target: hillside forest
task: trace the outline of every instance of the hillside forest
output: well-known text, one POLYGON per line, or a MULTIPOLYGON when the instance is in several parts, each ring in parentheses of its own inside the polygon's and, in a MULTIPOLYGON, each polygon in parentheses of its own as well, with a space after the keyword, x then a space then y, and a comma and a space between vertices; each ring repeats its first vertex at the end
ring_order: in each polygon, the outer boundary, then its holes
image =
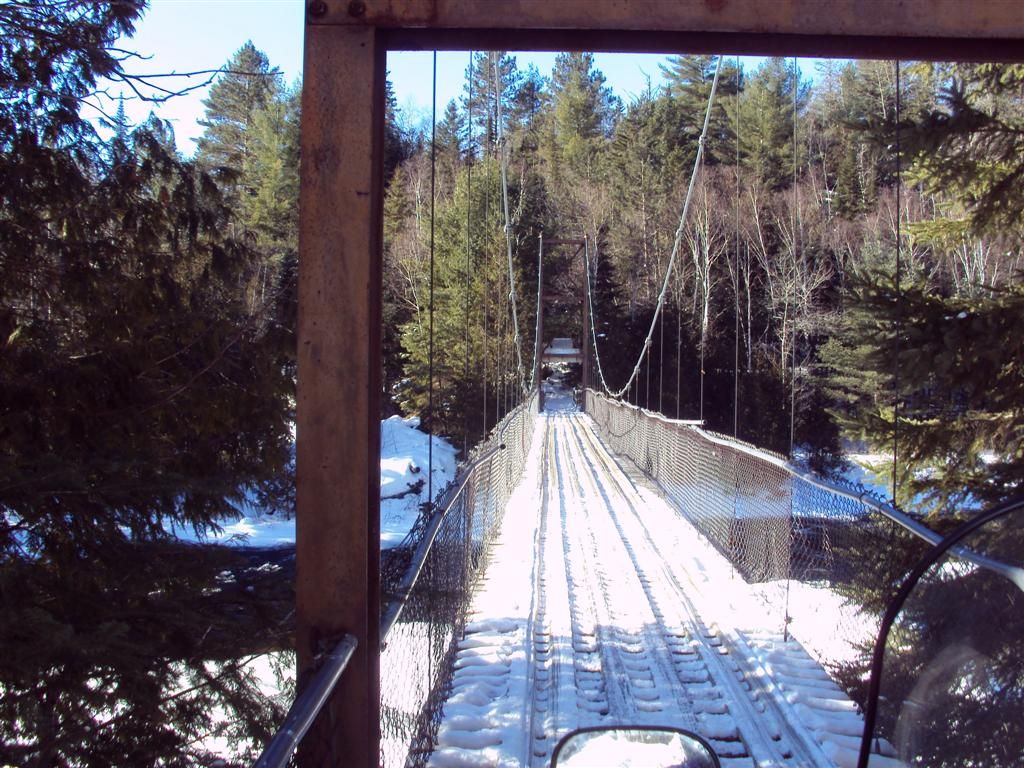
MULTIPOLYGON (((678 260, 630 401, 776 451, 825 473, 841 472, 848 451, 898 457, 884 468, 898 503, 921 515, 948 515, 1010 496, 1024 479, 1024 183, 1024 65, 824 61, 808 77, 789 59, 723 60, 688 218, 679 224, 718 59, 687 54, 668 57, 659 81, 629 102, 612 93, 589 53, 560 53, 551 72, 519 66, 512 52, 473 53, 460 99, 437 106, 436 122, 402 114, 389 87, 384 159, 384 414, 420 414, 426 427, 468 450, 519 400, 533 361, 539 241, 586 239, 588 262, 567 246, 545 250, 546 335, 586 340, 580 310, 589 268, 600 369, 610 389, 622 387, 642 350, 679 230, 678 260)), ((155 118, 129 125, 121 105, 87 120, 103 90, 156 101, 168 97, 159 81, 132 74, 133 56, 121 47, 146 7, 142 0, 14 1, 0 5, 0 624, 0 763, 20 765, 190 765, 208 759, 201 736, 217 729, 235 743, 264 744, 283 711, 261 694, 239 658, 290 646, 290 591, 228 547, 184 545, 174 529, 213 530, 247 498, 282 516, 294 510, 293 451, 300 93, 251 42, 242 46, 212 82, 195 156, 178 149, 171 126, 155 118)))

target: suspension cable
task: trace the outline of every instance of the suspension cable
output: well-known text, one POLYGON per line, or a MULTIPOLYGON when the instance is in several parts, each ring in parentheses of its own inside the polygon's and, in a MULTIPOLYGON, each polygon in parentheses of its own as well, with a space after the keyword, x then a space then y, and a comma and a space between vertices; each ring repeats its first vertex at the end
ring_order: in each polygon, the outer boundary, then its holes
MULTIPOLYGON (((490 345, 490 291, 491 287, 489 270, 490 266, 490 249, 486 248, 482 255, 483 261, 482 270, 482 328, 483 340, 482 371, 482 404, 483 432, 486 436, 488 430, 488 357, 490 345)), ((489 73, 484 78, 486 90, 483 95, 485 116, 484 125, 484 146, 481 157, 486 159, 490 140, 490 105, 491 87, 489 73)), ((490 218, 490 202, 491 182, 490 173, 485 164, 483 211, 483 220, 486 224, 490 218)), ((496 416, 495 424, 500 420, 496 416)), ((491 62, 488 58, 488 69, 491 62)))
MULTIPOLYGON (((466 212, 466 240, 464 316, 465 320, 464 339, 464 367, 463 374, 465 383, 469 381, 470 341, 470 307, 472 248, 471 228, 472 216, 472 167, 474 159, 473 144, 473 85, 474 51, 469 52, 468 85, 468 126, 466 212)), ((464 417, 463 455, 468 457, 468 449, 470 426, 470 409, 467 408, 464 417)))
POLYGON ((736 61, 736 101, 734 113, 735 173, 735 183, 736 191, 734 203, 735 236, 734 241, 734 390, 734 404, 733 437, 738 437, 738 427, 739 413, 738 409, 739 391, 740 310, 740 213, 739 209, 740 191, 740 112, 739 105, 742 71, 738 55, 736 61))
POLYGON ((500 73, 500 63, 495 52, 491 50, 490 55, 494 68, 497 133, 498 150, 500 154, 500 164, 504 218, 504 224, 509 282, 509 299, 511 307, 517 368, 520 387, 524 395, 530 391, 526 381, 521 349, 521 338, 518 320, 511 234, 511 224, 508 199, 507 167, 510 154, 505 142, 502 113, 502 93, 500 73))
POLYGON ((543 310, 543 231, 538 236, 537 292, 537 298, 535 332, 535 344, 533 360, 534 385, 540 389, 541 383, 540 367, 541 363, 541 345, 542 319, 541 314, 543 310))
MULTIPOLYGON (((670 281, 684 234, 684 229, 702 159, 710 122, 710 118, 722 64, 722 55, 718 59, 710 93, 702 131, 698 141, 697 151, 693 169, 675 237, 669 262, 652 321, 642 348, 631 374, 625 385, 617 391, 612 391, 604 377, 597 348, 595 334, 595 355, 602 387, 608 395, 615 399, 622 399, 623 394, 627 392, 638 376, 645 356, 651 347, 654 330, 663 309, 670 281)), ((589 272, 587 285, 589 298, 590 285, 589 272)), ((593 333, 593 313, 591 313, 591 329, 593 333)))
POLYGON ((662 317, 660 322, 659 333, 659 359, 658 410, 659 414, 664 412, 663 404, 664 384, 664 317, 662 317))
MULTIPOLYGON (((791 218, 793 266, 797 269, 798 249, 799 206, 798 173, 798 103, 799 71, 796 56, 793 60, 793 124, 792 137, 793 159, 793 210, 791 218)), ((797 357, 796 350, 798 335, 795 311, 792 333, 791 355, 792 365, 790 387, 790 420, 789 453, 791 460, 794 452, 795 434, 797 357)), ((784 371, 785 359, 782 363, 784 371)))
POLYGON ((433 448, 434 408, 434 289, 435 267, 435 221, 436 179, 436 110, 437 76, 437 54, 436 49, 433 53, 432 76, 432 117, 431 130, 430 221, 429 260, 429 321, 428 344, 428 414, 429 420, 427 432, 428 438, 428 455, 427 496, 428 504, 433 504, 433 448))
POLYGON ((901 351, 900 344, 903 327, 903 307, 901 287, 901 262, 902 232, 901 228, 902 210, 902 161, 900 140, 901 104, 901 62, 897 58, 895 75, 896 79, 895 110, 896 127, 895 136, 896 162, 896 249, 895 282, 897 305, 897 313, 894 352, 894 364, 893 443, 892 505, 898 508, 897 500, 898 482, 898 446, 900 394, 899 359, 901 351))
POLYGON ((676 419, 679 420, 681 413, 681 331, 682 327, 681 320, 682 315, 681 296, 681 292, 677 286, 676 295, 677 335, 676 352, 676 419))
MULTIPOLYGON (((793 84, 792 117, 793 121, 792 136, 793 166, 793 210, 791 218, 792 236, 792 249, 793 267, 797 268, 798 248, 798 228, 799 206, 798 175, 798 105, 799 71, 797 59, 794 55, 793 62, 793 84)), ((793 461, 795 434, 797 356, 796 352, 797 340, 796 315, 794 311, 791 351, 792 367, 790 385, 790 411, 789 460, 793 461)), ((789 640, 789 629, 791 621, 790 606, 792 574, 787 572, 785 583, 783 637, 785 643, 789 640)), ((792 529, 794 512, 793 508, 794 500, 791 494, 789 501, 790 528, 792 529)), ((783 370, 786 360, 782 360, 783 370)))

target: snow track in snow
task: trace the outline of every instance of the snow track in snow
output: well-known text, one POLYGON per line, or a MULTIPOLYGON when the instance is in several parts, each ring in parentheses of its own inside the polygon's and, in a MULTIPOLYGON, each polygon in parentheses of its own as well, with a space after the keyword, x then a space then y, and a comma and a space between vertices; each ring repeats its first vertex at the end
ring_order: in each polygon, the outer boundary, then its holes
MULTIPOLYGON (((797 643, 756 625, 736 626, 733 601, 717 594, 716 578, 733 578, 726 567, 700 560, 718 555, 632 471, 607 452, 586 416, 574 413, 545 413, 536 432, 527 476, 510 503, 462 645, 431 766, 548 766, 557 740, 575 728, 592 725, 653 724, 692 729, 709 739, 727 768, 814 768, 845 765, 861 722, 851 703, 797 643)), ((722 592, 740 592, 734 580, 722 592)))

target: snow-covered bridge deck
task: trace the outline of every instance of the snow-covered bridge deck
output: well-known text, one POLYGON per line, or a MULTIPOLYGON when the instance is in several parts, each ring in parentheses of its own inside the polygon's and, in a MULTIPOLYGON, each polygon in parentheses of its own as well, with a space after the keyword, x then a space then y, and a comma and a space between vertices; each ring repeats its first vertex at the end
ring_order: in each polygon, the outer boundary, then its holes
POLYGON ((587 415, 575 412, 567 400, 550 397, 535 436, 527 472, 507 507, 501 535, 492 547, 490 564, 475 597, 455 665, 453 684, 430 764, 436 766, 547 766, 556 741, 569 730, 588 725, 635 723, 672 725, 698 731, 712 742, 727 768, 774 766, 853 766, 862 722, 854 706, 795 640, 786 640, 755 594, 721 557, 641 476, 606 450, 587 415))

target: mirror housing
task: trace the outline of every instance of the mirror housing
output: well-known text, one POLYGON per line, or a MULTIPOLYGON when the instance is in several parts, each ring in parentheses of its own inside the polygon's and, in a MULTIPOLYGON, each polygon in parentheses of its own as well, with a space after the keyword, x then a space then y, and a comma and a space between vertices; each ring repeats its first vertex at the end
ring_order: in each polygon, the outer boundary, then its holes
POLYGON ((573 731, 561 739, 555 749, 551 764, 552 768, 685 768, 720 768, 720 763, 713 749, 703 738, 684 730, 666 727, 640 726, 603 727, 599 726, 573 731))

